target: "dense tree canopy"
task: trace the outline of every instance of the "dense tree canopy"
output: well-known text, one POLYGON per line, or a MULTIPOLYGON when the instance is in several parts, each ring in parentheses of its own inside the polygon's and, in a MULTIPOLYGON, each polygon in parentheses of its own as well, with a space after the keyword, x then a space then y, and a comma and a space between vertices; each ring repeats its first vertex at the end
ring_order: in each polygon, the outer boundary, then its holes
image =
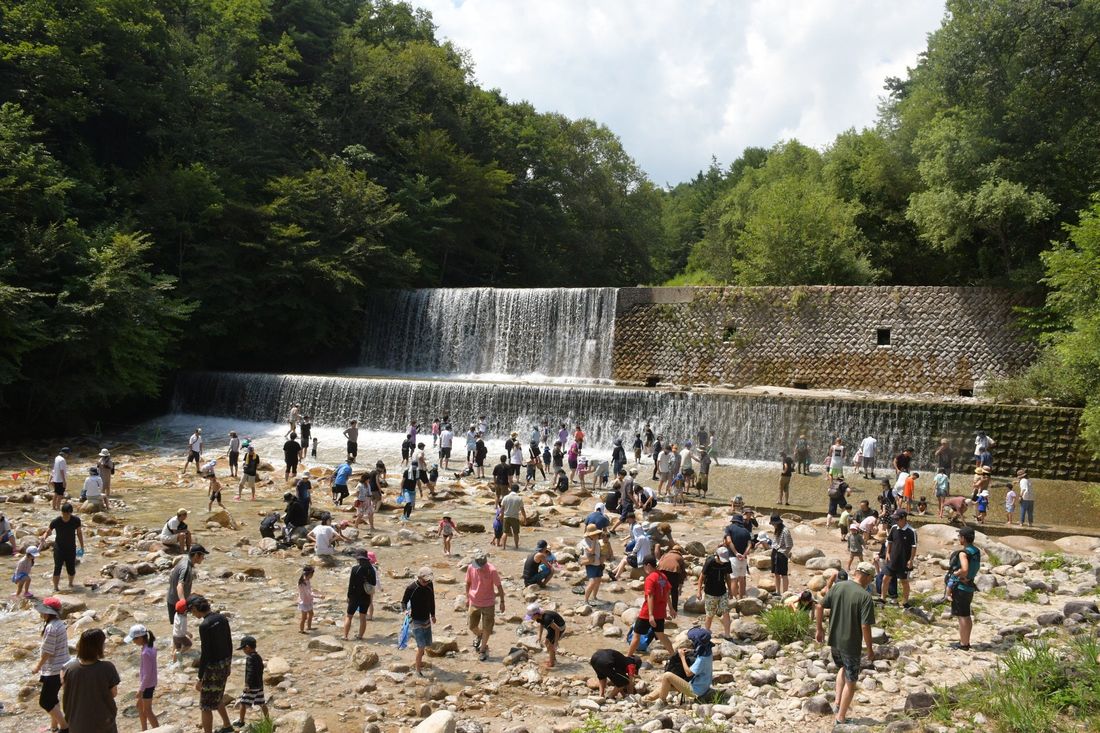
POLYGON ((283 370, 332 366, 354 357, 364 294, 374 289, 413 286, 632 284, 651 280, 650 251, 661 239, 661 195, 604 125, 541 112, 475 85, 467 55, 436 38, 430 15, 405 3, 374 0, 0 0, 0 402, 18 424, 50 422, 53 429, 105 405, 156 394, 172 365, 283 370))
POLYGON ((0 403, 16 423, 71 423, 103 406, 156 395, 172 368, 323 369, 354 359, 365 294, 380 287, 625 285, 656 282, 765 284, 1011 284, 1034 287, 1042 277, 1054 300, 1044 313, 1050 348, 1029 382, 1037 393, 1082 404, 1099 389, 1085 343, 1099 347, 1092 318, 1071 307, 1064 270, 1085 256, 1097 215, 1090 198, 1100 190, 1100 10, 1097 0, 948 0, 943 24, 905 78, 888 79, 877 125, 844 132, 821 151, 790 140, 748 149, 728 167, 714 161, 694 178, 664 191, 654 186, 610 130, 596 122, 543 112, 475 84, 468 54, 438 39, 429 13, 390 0, 0 0, 0 403), (1075 376, 1061 381, 1041 378, 1068 366, 1075 376))

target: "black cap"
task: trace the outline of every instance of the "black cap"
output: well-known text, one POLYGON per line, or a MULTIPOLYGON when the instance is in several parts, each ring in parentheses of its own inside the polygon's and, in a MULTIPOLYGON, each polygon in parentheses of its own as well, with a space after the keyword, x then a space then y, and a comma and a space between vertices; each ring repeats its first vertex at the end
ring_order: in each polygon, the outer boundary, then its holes
POLYGON ((546 549, 548 546, 548 542, 544 539, 540 539, 536 544, 536 549, 546 549))
POLYGON ((900 509, 894 512, 893 517, 897 519, 906 518, 908 517, 908 513, 905 509, 900 509))
POLYGON ((256 640, 253 636, 247 635, 241 638, 239 643, 238 650, 244 649, 246 647, 250 647, 254 649, 258 646, 256 640))
POLYGON ((193 544, 188 551, 188 555, 194 555, 199 554, 203 555, 207 555, 210 553, 200 544, 193 544))

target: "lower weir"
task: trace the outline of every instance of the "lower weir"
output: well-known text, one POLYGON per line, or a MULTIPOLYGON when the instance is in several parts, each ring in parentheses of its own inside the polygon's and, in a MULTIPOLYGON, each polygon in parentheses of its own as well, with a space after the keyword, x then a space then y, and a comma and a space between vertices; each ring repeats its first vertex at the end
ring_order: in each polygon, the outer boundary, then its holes
POLYGON ((714 435, 718 456, 752 460, 777 460, 779 451, 791 449, 800 434, 808 437, 814 463, 820 463, 833 436, 841 436, 849 446, 849 460, 862 437, 872 433, 880 443, 879 466, 904 447, 914 447, 917 470, 934 466, 932 455, 940 439, 947 438, 955 449, 957 471, 970 466, 974 431, 982 428, 997 441, 994 472, 1003 476, 1025 467, 1032 476, 1074 480, 1100 480, 1100 471, 1079 436, 1080 412, 1075 409, 832 397, 828 398, 592 386, 246 373, 200 372, 182 374, 177 380, 173 408, 182 412, 280 422, 295 401, 319 424, 341 425, 354 418, 367 430, 402 431, 412 419, 426 425, 436 416, 449 413, 457 431, 484 414, 493 437, 500 438, 515 430, 524 435, 543 420, 583 425, 590 445, 606 447, 621 436, 627 448, 646 422, 669 439, 679 443, 705 429, 714 435))

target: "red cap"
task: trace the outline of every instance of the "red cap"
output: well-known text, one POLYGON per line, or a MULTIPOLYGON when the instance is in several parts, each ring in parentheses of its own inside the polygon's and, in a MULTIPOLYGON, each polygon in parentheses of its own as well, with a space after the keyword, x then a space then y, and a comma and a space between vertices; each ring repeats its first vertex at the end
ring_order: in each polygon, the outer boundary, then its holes
POLYGON ((62 610, 62 604, 59 598, 53 597, 48 597, 42 600, 42 604, 59 612, 62 610))

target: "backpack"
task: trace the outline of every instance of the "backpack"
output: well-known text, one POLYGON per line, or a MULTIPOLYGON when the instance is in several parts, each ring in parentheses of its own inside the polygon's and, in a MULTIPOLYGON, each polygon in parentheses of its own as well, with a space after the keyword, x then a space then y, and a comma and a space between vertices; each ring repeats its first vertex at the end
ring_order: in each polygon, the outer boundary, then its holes
POLYGON ((368 562, 366 566, 370 568, 369 579, 362 580, 362 589, 363 593, 369 596, 373 596, 377 588, 377 584, 376 583, 377 579, 373 564, 368 562))
MULTIPOLYGON (((683 679, 688 680, 687 672, 681 663, 680 654, 674 654, 668 660, 665 667, 665 672, 670 672, 683 679)), ((686 652, 685 657, 689 667, 695 662, 695 655, 691 652, 686 652)))
MULTIPOLYGON (((655 638, 656 632, 652 627, 646 633, 640 637, 637 649, 642 652, 647 651, 650 645, 655 638)), ((627 634, 626 640, 628 644, 632 641, 634 633, 633 628, 627 634)))

